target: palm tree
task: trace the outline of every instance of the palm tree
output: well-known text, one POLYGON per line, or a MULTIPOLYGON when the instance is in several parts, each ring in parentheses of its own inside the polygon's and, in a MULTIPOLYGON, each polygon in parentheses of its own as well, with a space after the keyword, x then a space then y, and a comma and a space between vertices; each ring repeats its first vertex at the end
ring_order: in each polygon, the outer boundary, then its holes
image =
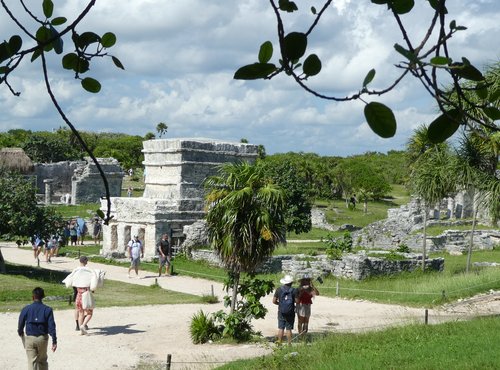
POLYGON ((414 194, 420 197, 423 202, 424 210, 423 233, 423 251, 422 268, 425 272, 426 246, 427 232, 426 227, 428 214, 430 210, 430 206, 435 204, 441 200, 446 196, 455 192, 455 184, 451 175, 454 163, 454 159, 446 145, 442 144, 431 149, 429 149, 419 156, 417 160, 411 168, 410 186, 414 194))
POLYGON ((156 131, 158 132, 160 138, 165 134, 167 133, 168 127, 165 123, 161 122, 159 123, 158 123, 156 127, 156 131))
POLYGON ((277 244, 284 241, 286 233, 285 220, 285 197, 283 191, 272 185, 264 176, 264 171, 258 166, 242 162, 233 164, 225 164, 219 170, 219 175, 206 178, 205 185, 207 192, 205 200, 208 211, 206 219, 207 223, 209 241, 223 263, 234 277, 233 294, 231 304, 231 313, 234 312, 239 279, 242 272, 252 273, 260 263, 271 256, 277 244))
POLYGON ((473 218, 471 234, 468 249, 466 265, 466 272, 469 272, 473 246, 473 237, 475 230, 479 205, 488 201, 487 192, 485 192, 485 185, 489 184, 489 180, 491 176, 491 156, 484 140, 471 133, 462 139, 457 150, 457 159, 453 173, 458 187, 472 192, 473 206, 472 214, 473 218))

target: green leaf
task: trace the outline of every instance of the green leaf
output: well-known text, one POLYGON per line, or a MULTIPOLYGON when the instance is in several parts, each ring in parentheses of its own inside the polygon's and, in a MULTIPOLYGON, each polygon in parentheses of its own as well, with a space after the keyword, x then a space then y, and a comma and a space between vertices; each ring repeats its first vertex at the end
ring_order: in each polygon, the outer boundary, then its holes
POLYGON ((62 65, 64 69, 73 70, 75 70, 76 71, 78 63, 79 57, 74 53, 67 53, 62 59, 62 65))
POLYGON ((322 68, 322 64, 320 59, 319 58, 316 54, 310 54, 305 60, 303 64, 303 72, 308 76, 312 76, 316 75, 320 72, 322 68))
POLYGON ((4 41, 0 45, 0 63, 10 58, 10 52, 8 43, 4 41))
POLYGON ((92 78, 88 77, 85 77, 81 82, 82 87, 87 91, 93 93, 98 93, 101 89, 101 84, 96 80, 92 78))
POLYGON ((101 209, 97 209, 96 212, 97 215, 102 219, 104 219, 105 216, 103 211, 101 209))
POLYGON ((385 4, 387 4, 389 0, 371 0, 372 3, 380 5, 385 4))
POLYGON ((40 49, 36 49, 33 53, 31 58, 31 62, 35 61, 41 54, 41 50, 40 49))
POLYGON ((374 133, 383 138, 389 138, 394 136, 396 132, 397 125, 395 117, 391 109, 381 103, 375 102, 371 102, 365 106, 364 110, 364 114, 368 124, 374 133))
POLYGON ((123 70, 125 69, 123 65, 119 59, 113 56, 112 55, 112 60, 116 67, 117 67, 123 70))
POLYGON ((457 109, 454 109, 442 114, 433 121, 429 126, 427 132, 428 138, 433 144, 442 143, 450 137, 457 131, 460 126, 460 121, 461 115, 457 109))
POLYGON ((8 44, 11 55, 12 56, 14 55, 21 49, 22 45, 22 38, 16 34, 9 39, 9 43, 8 44))
POLYGON ((500 111, 499 109, 495 107, 490 106, 488 107, 481 108, 486 115, 488 117, 493 121, 495 121, 500 119, 500 111))
POLYGON ((43 0, 42 6, 45 17, 48 18, 52 17, 53 11, 54 6, 52 1, 50 0, 43 0))
POLYGON ((258 56, 259 63, 267 63, 271 58, 273 54, 273 46, 271 42, 269 41, 265 41, 260 47, 260 48, 258 56))
POLYGON ((467 63, 465 64, 459 63, 455 63, 454 66, 458 68, 453 69, 456 75, 462 78, 473 81, 483 81, 484 77, 480 71, 475 67, 474 66, 467 63))
POLYGON ((50 29, 52 34, 52 38, 57 37, 52 43, 56 54, 61 54, 63 51, 63 41, 59 35, 58 31, 51 25, 50 24, 50 29))
POLYGON ((116 37, 114 33, 108 32, 104 34, 101 39, 101 45, 106 48, 109 48, 113 46, 116 42, 116 37))
POLYGON ((495 90, 491 92, 490 93, 488 100, 491 103, 495 103, 499 101, 500 97, 500 87, 495 90))
POLYGON ((467 30, 467 27, 463 26, 456 26, 456 27, 455 29, 459 31, 462 31, 467 30))
POLYGON ((0 66, 0 74, 4 74, 8 72, 10 69, 6 66, 0 66))
POLYGON ((279 0, 279 9, 283 11, 290 12, 297 11, 298 9, 297 5, 292 1, 286 0, 279 0))
POLYGON ((93 43, 99 42, 100 40, 99 36, 93 32, 85 32, 82 34, 77 36, 75 42, 75 43, 79 48, 83 49, 89 45, 93 43))
POLYGON ((296 32, 292 32, 284 37, 284 57, 289 60, 292 61, 300 59, 305 53, 307 46, 307 37, 304 33, 296 32))
POLYGON ((449 26, 450 30, 452 30, 456 28, 456 22, 457 21, 453 20, 451 21, 449 26))
POLYGON ((447 65, 451 63, 451 59, 443 56, 438 56, 431 58, 430 63, 436 65, 447 65))
POLYGON ((415 63, 419 63, 419 61, 415 54, 412 52, 406 49, 400 45, 396 43, 394 46, 395 50, 405 57, 411 62, 415 63))
MULTIPOLYGON (((439 11, 440 9, 440 0, 429 0, 429 3, 434 10, 439 11)), ((445 6, 443 6, 443 14, 447 14, 448 12, 445 6)))
POLYGON ((247 65, 240 68, 235 72, 234 79, 249 80, 260 79, 264 78, 268 76, 272 73, 276 71, 276 67, 274 64, 264 63, 256 63, 247 65))
POLYGON ((311 8, 311 13, 314 15, 318 14, 317 13, 317 11, 315 7, 313 5, 311 8))
POLYGON ((46 26, 43 26, 39 27, 36 33, 36 38, 39 43, 44 43, 50 39, 52 35, 52 34, 49 28, 44 27, 46 26))
POLYGON ((486 99, 488 96, 488 89, 486 85, 482 82, 476 84, 475 92, 477 96, 481 99, 486 99))
POLYGON ((63 24, 67 22, 67 18, 63 17, 56 17, 49 23, 54 26, 58 26, 63 24))
POLYGON ((367 74, 364 79, 363 82, 363 88, 367 88, 365 87, 372 81, 375 76, 376 72, 375 69, 371 69, 367 74))
POLYGON ((414 0, 392 0, 392 9, 398 14, 405 14, 411 11, 415 5, 414 0))
POLYGON ((74 71, 82 74, 88 71, 89 69, 89 64, 88 60, 81 58, 78 59, 77 70, 74 71))

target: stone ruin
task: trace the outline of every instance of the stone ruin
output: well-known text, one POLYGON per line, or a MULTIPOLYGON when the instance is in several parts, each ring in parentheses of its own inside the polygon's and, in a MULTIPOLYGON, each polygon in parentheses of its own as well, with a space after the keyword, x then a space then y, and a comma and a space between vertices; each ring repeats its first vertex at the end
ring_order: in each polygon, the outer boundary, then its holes
MULTIPOLYGON (((394 249, 403 244, 414 250, 418 251, 422 249, 423 241, 423 232, 424 209, 418 198, 412 198, 409 203, 398 208, 389 209, 387 219, 375 222, 352 234, 355 246, 370 249, 394 249)), ((472 196, 466 192, 461 192, 456 197, 443 199, 435 208, 430 210, 428 217, 427 226, 438 225, 444 225, 450 228, 441 235, 427 237, 427 245, 428 251, 446 251, 456 253, 461 253, 467 249, 470 238, 471 231, 461 231, 453 230, 453 226, 466 225, 472 226, 472 196)), ((476 230, 473 236, 473 242, 476 249, 491 249, 496 245, 500 245, 500 231, 495 226, 490 230, 476 230)), ((478 222, 484 224, 488 224, 488 212, 483 208, 478 211, 478 222)))
MULTIPOLYGON (((136 234, 143 241, 145 249, 145 258, 153 258, 155 254, 155 245, 163 233, 171 235, 174 245, 179 245, 184 238, 183 227, 203 219, 205 215, 203 181, 209 176, 215 175, 221 164, 242 161, 254 162, 258 155, 258 146, 250 144, 221 142, 203 139, 157 139, 143 142, 145 185, 145 189, 142 197, 130 198, 111 198, 111 213, 113 217, 109 224, 103 226, 103 245, 102 254, 106 256, 120 257, 124 255, 128 241, 136 234)), ((106 213, 107 205, 106 200, 101 200, 101 209, 106 213)))
MULTIPOLYGON (((84 161, 65 161, 53 163, 38 163, 34 164, 34 173, 39 193, 44 197, 46 204, 55 203, 69 203, 73 205, 83 203, 95 203, 100 202, 100 198, 105 195, 105 190, 103 182, 97 167, 90 157, 85 157, 84 161)), ((113 158, 97 158, 100 165, 107 178, 110 194, 112 196, 120 196, 124 174, 118 161, 113 158)))

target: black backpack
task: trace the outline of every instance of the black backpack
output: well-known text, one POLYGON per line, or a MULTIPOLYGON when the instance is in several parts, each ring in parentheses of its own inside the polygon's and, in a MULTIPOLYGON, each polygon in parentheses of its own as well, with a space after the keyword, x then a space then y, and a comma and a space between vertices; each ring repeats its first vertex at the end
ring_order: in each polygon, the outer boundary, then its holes
POLYGON ((286 315, 290 315, 294 313, 295 304, 294 299, 294 293, 293 295, 294 289, 292 288, 287 286, 283 286, 280 288, 279 301, 279 310, 281 314, 286 315))

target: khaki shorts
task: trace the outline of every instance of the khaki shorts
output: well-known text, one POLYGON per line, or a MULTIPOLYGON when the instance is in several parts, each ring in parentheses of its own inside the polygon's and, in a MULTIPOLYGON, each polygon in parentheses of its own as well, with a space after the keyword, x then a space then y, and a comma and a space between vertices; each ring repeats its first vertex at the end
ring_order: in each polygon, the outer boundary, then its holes
POLYGON ((305 317, 310 317, 311 315, 311 305, 309 304, 303 304, 299 303, 298 305, 297 303, 297 312, 298 316, 305 317))

